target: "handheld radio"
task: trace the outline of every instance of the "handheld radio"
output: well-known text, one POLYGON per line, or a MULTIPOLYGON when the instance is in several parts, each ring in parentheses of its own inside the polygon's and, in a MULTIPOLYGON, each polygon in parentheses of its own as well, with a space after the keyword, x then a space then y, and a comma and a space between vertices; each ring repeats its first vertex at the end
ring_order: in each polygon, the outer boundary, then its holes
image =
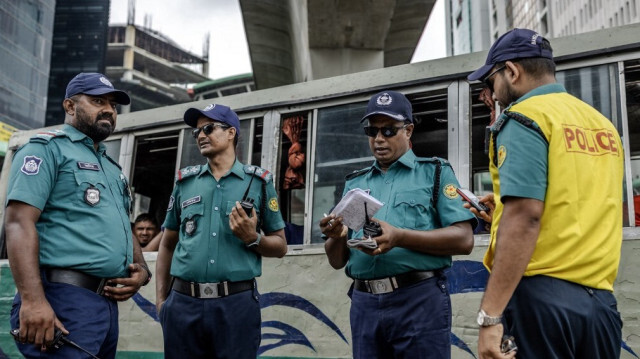
POLYGON ((257 169, 257 167, 254 167, 254 170, 249 184, 240 203, 241 206, 244 210, 248 217, 251 217, 253 208, 254 199, 250 198, 248 198, 249 191, 257 169))
POLYGON ((367 211, 367 204, 368 203, 364 202, 365 214, 365 224, 363 227, 363 233, 365 238, 370 238, 379 236, 382 234, 382 230, 379 223, 370 220, 367 211))

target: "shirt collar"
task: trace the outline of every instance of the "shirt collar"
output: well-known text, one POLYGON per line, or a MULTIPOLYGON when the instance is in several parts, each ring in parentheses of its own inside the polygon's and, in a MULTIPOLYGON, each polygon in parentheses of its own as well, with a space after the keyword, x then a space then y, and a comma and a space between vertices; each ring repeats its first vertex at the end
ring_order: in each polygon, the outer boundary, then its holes
MULTIPOLYGON (((62 130, 72 142, 84 141, 88 145, 93 146, 94 142, 85 134, 73 126, 67 124, 63 124, 62 130)), ((97 152, 102 153, 106 151, 106 147, 101 141, 98 145, 97 152)))
MULTIPOLYGON (((220 178, 223 178, 229 175, 229 174, 233 174, 242 179, 243 179, 245 175, 244 168, 243 164, 236 158, 234 163, 232 167, 229 172, 228 172, 220 178)), ((204 165, 202 165, 199 173, 198 176, 200 176, 208 172, 212 175, 211 169, 207 161, 204 165)))
POLYGON ((555 93, 560 93, 567 92, 563 85, 559 83, 552 83, 550 84, 542 85, 528 92, 518 99, 515 103, 518 103, 523 101, 534 96, 550 94, 555 93))
MULTIPOLYGON (((416 157, 412 150, 410 149, 398 159, 392 164, 391 164, 390 168, 394 167, 397 163, 406 167, 412 169, 415 167, 415 163, 416 157)), ((374 161, 373 165, 371 167, 379 171, 381 171, 381 169, 377 161, 374 161)))

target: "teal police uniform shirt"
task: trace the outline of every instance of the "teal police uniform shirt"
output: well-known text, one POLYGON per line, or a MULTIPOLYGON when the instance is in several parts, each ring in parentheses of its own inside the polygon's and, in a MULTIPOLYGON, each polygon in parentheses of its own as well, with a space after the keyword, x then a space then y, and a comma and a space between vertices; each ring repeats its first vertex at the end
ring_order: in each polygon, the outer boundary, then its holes
MULTIPOLYGON (((459 185, 453 171, 448 163, 442 159, 420 158, 416 157, 414 152, 410 150, 389 167, 386 173, 382 172, 376 163, 347 180, 343 195, 351 189, 358 188, 370 191, 370 194, 384 204, 374 217, 387 222, 391 225, 400 228, 426 231, 449 226, 457 222, 476 220, 470 211, 463 207, 462 198, 454 191, 459 185), (440 179, 436 180, 436 160, 441 163, 440 179), (433 206, 434 191, 438 191, 437 207, 433 206), (439 182, 438 188, 434 188, 435 182, 439 182)), ((360 279, 372 279, 396 275, 417 270, 433 270, 449 267, 451 263, 451 256, 436 256, 397 247, 382 255, 372 256, 355 249, 350 249, 350 256, 345 273, 350 277, 360 279)), ((356 232, 349 230, 349 238, 363 238, 362 230, 356 232)))
POLYGON ((104 278, 128 277, 127 265, 133 262, 133 245, 129 214, 131 201, 128 182, 117 163, 106 155, 103 143, 95 152, 92 140, 70 125, 64 125, 61 130, 55 130, 38 134, 14 154, 6 201, 21 201, 42 211, 36 226, 39 238, 39 259, 41 267, 53 267, 73 269, 104 278))
POLYGON ((255 175, 252 174, 254 166, 246 166, 236 160, 230 171, 217 181, 213 176, 208 165, 193 166, 180 170, 170 201, 164 227, 179 232, 179 239, 173 256, 170 275, 189 281, 204 283, 211 282, 248 280, 261 275, 261 256, 245 246, 243 242, 232 233, 229 223, 229 216, 237 201, 241 201, 253 177, 248 197, 254 199, 254 207, 258 215, 262 220, 262 228, 265 233, 275 232, 285 227, 282 219, 271 173, 258 167, 255 175))

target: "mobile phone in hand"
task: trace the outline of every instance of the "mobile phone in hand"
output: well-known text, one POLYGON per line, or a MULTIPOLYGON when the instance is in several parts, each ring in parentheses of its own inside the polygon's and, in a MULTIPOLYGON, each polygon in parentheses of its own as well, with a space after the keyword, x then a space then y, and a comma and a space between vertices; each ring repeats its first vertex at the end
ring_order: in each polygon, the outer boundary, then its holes
POLYGON ((474 208, 479 211, 484 211, 488 213, 489 212, 489 208, 480 202, 478 198, 470 191, 465 189, 459 188, 455 189, 461 197, 466 201, 474 208))

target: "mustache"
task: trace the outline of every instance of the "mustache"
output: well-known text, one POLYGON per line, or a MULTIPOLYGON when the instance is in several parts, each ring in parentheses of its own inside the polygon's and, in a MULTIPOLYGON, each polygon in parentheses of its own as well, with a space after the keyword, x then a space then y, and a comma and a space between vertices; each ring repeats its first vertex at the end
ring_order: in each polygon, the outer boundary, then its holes
POLYGON ((114 119, 112 114, 106 113, 102 113, 104 114, 98 114, 96 117, 95 123, 103 119, 108 120, 113 127, 114 123, 114 119))

